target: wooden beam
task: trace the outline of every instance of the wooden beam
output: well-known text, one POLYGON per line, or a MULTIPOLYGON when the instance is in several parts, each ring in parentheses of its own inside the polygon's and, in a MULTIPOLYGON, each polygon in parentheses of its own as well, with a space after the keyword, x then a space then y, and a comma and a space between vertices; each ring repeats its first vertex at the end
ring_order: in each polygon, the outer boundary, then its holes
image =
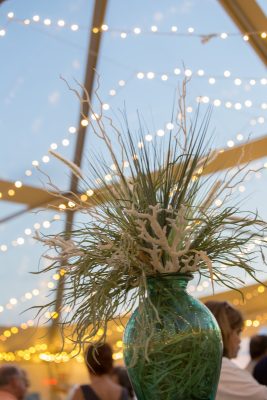
MULTIPOLYGON (((265 14, 258 4, 256 0, 219 0, 220 3, 224 8, 228 14, 232 19, 239 29, 244 35, 249 32, 267 32, 267 18, 265 14)), ((267 40, 261 38, 260 34, 256 34, 250 36, 248 43, 250 44, 266 66, 267 66, 267 40)))
MULTIPOLYGON (((101 27, 103 24, 108 0, 95 0, 94 9, 90 32, 90 37, 87 60, 85 74, 84 86, 82 98, 86 99, 88 95, 91 101, 92 100, 94 87, 95 73, 99 56, 99 52, 102 36, 101 27), (100 30, 98 34, 93 33, 93 28, 96 27, 100 30)), ((81 114, 79 120, 79 124, 74 159, 75 164, 80 167, 81 164, 87 128, 88 127, 81 124, 81 120, 89 117, 90 109, 90 104, 86 101, 81 103, 81 114)), ((55 307, 55 311, 60 317, 64 288, 64 276, 58 282, 55 307)), ((74 212, 71 210, 67 210, 66 217, 65 227, 64 231, 67 240, 71 235, 74 216, 74 212)), ((53 345, 53 340, 57 333, 58 325, 56 320, 52 320, 49 335, 49 340, 52 347, 53 345)), ((70 193, 77 193, 78 187, 78 177, 72 172, 70 186, 70 193)))

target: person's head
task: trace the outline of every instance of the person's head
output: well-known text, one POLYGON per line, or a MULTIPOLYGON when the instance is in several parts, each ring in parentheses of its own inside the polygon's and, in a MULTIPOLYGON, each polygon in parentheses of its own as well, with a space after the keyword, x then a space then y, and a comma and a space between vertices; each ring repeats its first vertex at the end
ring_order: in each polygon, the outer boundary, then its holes
POLYGON ((125 368, 121 366, 116 366, 118 367, 114 367, 111 373, 111 375, 114 381, 121 386, 127 389, 130 399, 133 399, 134 397, 134 393, 128 374, 126 368, 125 368))
POLYGON ((91 345, 86 349, 85 356, 86 363, 88 370, 90 374, 99 376, 110 373, 113 367, 112 349, 111 346, 105 343, 106 344, 102 344, 95 346, 91 345))
POLYGON ((15 366, 11 365, 4 365, 0 367, 0 390, 4 390, 12 394, 19 400, 23 399, 27 391, 29 384, 27 376, 25 371, 15 366))
POLYGON ((257 360, 267 355, 267 335, 255 335, 251 337, 249 347, 250 356, 252 360, 257 360))
POLYGON ((242 331, 243 327, 244 321, 242 314, 237 309, 232 306, 227 302, 211 301, 204 303, 214 315, 221 330, 223 342, 223 355, 228 358, 236 358, 240 345, 240 335, 242 331))

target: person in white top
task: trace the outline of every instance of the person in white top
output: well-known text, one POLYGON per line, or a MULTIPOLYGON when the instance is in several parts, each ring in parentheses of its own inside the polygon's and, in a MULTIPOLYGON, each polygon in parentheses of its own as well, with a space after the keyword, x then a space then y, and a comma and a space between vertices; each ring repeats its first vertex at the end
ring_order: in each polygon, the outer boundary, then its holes
POLYGON ((205 305, 208 307, 215 317, 221 330, 223 342, 223 353, 221 373, 216 398, 216 400, 267 400, 267 387, 259 384, 251 375, 249 372, 240 368, 231 361, 231 359, 236 357, 240 346, 240 337, 243 327, 243 317, 241 313, 227 302, 208 301, 205 305))

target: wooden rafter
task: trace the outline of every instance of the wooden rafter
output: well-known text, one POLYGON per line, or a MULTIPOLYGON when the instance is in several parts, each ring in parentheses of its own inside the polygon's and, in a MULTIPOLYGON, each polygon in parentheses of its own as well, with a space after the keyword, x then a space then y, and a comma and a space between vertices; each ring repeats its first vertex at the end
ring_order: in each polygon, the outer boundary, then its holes
MULTIPOLYGON (((267 18, 263 10, 261 9, 256 0, 219 0, 220 4, 221 4, 237 26, 241 32, 245 34, 249 32, 267 32, 267 18)), ((267 67, 267 40, 262 38, 260 34, 250 35, 249 42, 257 54, 261 59, 267 67)))

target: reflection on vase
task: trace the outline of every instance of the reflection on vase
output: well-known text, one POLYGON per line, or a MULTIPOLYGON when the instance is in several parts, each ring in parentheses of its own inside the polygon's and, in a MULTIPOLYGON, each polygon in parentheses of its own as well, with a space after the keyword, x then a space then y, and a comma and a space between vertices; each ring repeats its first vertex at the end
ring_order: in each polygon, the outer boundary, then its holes
POLYGON ((126 327, 124 337, 124 357, 128 372, 138 400, 215 400, 221 365, 222 349, 222 343, 220 331, 216 321, 210 312, 201 302, 189 295, 186 291, 186 286, 191 277, 178 274, 169 274, 147 278, 148 295, 144 305, 135 310, 126 327))

